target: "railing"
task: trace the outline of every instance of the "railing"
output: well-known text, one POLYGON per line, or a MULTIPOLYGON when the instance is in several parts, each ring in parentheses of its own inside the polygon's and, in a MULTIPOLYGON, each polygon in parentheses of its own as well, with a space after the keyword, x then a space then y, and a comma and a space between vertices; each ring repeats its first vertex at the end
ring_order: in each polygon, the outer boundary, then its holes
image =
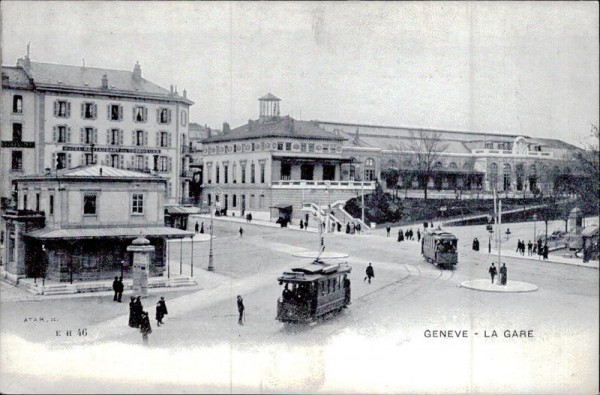
POLYGON ((297 189, 350 189, 354 190, 358 189, 373 190, 375 189, 375 181, 354 181, 350 180, 346 181, 328 181, 290 180, 282 180, 278 181, 273 181, 270 185, 274 188, 297 189))
POLYGON ((24 217, 28 217, 35 216, 45 217, 45 211, 39 211, 27 209, 6 209, 4 212, 5 215, 24 217))
MULTIPOLYGON (((473 154, 482 155, 490 154, 501 155, 513 155, 513 150, 489 149, 475 149, 471 151, 473 154)), ((546 157, 550 158, 553 157, 553 152, 548 152, 530 151, 525 155, 529 156, 540 157, 546 157)))

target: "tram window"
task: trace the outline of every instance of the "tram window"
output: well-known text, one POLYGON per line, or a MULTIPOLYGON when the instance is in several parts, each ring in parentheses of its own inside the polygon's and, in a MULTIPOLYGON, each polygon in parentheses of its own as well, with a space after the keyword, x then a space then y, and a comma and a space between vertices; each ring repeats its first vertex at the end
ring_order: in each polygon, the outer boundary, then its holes
POLYGON ((332 289, 334 292, 337 288, 336 289, 337 282, 335 277, 333 280, 332 278, 332 289))
POLYGON ((331 281, 329 278, 327 281, 327 293, 329 294, 331 291, 331 281))
POLYGON ((456 251, 456 245, 455 241, 449 240, 445 240, 441 242, 439 246, 439 251, 442 252, 450 252, 452 253, 456 251))

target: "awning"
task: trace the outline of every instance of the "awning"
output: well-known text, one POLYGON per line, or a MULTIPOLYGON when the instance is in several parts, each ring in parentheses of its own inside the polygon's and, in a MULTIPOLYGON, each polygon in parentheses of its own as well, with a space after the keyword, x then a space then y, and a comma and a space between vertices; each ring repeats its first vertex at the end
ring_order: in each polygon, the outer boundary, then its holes
POLYGON ((283 155, 280 154, 276 155, 272 155, 272 159, 276 160, 299 161, 325 162, 352 162, 352 158, 346 158, 330 155, 308 156, 310 155, 298 155, 294 154, 290 155, 283 155))
POLYGON ((174 206, 167 206, 169 207, 165 207, 165 211, 167 214, 174 215, 183 215, 196 214, 200 214, 201 212, 200 208, 196 207, 174 206))
POLYGON ((280 204, 273 206, 269 207, 271 208, 286 209, 291 209, 292 207, 292 205, 283 203, 284 204, 280 204))
POLYGON ((83 228, 61 229, 45 228, 37 230, 24 234, 24 236, 40 240, 82 239, 111 238, 135 238, 141 234, 146 237, 183 238, 193 236, 193 232, 184 231, 179 229, 167 227, 112 227, 110 228, 83 228))

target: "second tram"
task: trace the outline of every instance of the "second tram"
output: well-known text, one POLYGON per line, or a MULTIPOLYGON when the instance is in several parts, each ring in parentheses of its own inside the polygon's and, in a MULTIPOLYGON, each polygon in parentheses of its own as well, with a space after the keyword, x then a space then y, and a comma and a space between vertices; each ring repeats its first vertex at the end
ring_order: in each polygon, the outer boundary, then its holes
POLYGON ((427 261, 444 268, 452 268, 458 263, 457 244, 458 240, 454 234, 443 230, 438 227, 437 229, 426 231, 423 236, 421 250, 422 254, 427 261))

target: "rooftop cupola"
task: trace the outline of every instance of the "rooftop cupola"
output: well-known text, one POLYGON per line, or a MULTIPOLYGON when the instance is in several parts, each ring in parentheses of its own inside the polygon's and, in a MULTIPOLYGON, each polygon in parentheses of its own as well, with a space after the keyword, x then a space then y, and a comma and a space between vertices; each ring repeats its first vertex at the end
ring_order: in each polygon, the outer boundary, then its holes
POLYGON ((279 105, 281 100, 269 92, 268 94, 258 99, 259 101, 259 113, 260 115, 259 120, 264 122, 265 121, 275 119, 280 116, 280 109, 279 105))

